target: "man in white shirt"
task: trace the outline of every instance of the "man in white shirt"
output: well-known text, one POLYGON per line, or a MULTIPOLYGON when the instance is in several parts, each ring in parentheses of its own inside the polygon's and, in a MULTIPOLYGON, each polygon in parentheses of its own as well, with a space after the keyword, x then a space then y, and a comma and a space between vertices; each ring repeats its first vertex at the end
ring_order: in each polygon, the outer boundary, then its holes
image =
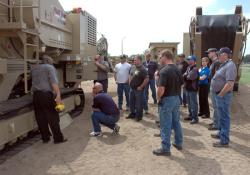
POLYGON ((119 110, 122 110, 123 98, 123 91, 125 92, 126 102, 126 110, 129 110, 129 78, 129 74, 131 67, 131 65, 130 64, 126 62, 126 58, 128 58, 124 55, 120 56, 121 62, 115 65, 114 72, 114 77, 117 84, 118 103, 118 105, 119 110))

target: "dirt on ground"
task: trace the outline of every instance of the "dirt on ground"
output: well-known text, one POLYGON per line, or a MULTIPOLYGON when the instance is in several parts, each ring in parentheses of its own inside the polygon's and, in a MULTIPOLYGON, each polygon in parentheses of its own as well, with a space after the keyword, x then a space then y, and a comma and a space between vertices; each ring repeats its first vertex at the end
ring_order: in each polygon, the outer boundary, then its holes
MULTIPOLYGON (((179 151, 171 147, 172 156, 168 157, 158 157, 152 154, 152 150, 160 147, 161 141, 159 137, 154 137, 154 133, 160 133, 155 121, 158 117, 157 109, 157 105, 152 104, 152 99, 149 100, 149 114, 145 115, 142 121, 138 122, 124 118, 128 115, 128 111, 122 111, 121 118, 118 124, 121 126, 120 135, 113 135, 111 130, 102 126, 104 137, 89 137, 89 133, 92 128, 90 117, 91 113, 92 96, 91 92, 92 88, 92 82, 84 82, 82 85, 86 94, 86 103, 84 111, 79 117, 75 118, 72 124, 63 130, 65 137, 68 138, 68 142, 56 145, 51 142, 47 144, 43 144, 39 139, 29 146, 10 157, 0 165, 0 174, 3 175, 99 175, 161 175, 165 174, 188 175, 218 175, 222 174, 231 175, 250 175, 250 105, 249 101, 250 97, 250 87, 246 86, 240 86, 239 92, 234 94, 232 107, 231 140, 229 148, 216 148, 212 147, 212 143, 216 141, 209 135, 214 132, 210 132, 207 128, 212 119, 201 119, 198 125, 190 125, 188 122, 182 121, 184 136, 184 141, 183 150, 179 151)), ((109 80, 109 93, 117 103, 116 85, 112 77, 109 80)), ((187 117, 187 109, 181 106, 181 118, 187 117)))

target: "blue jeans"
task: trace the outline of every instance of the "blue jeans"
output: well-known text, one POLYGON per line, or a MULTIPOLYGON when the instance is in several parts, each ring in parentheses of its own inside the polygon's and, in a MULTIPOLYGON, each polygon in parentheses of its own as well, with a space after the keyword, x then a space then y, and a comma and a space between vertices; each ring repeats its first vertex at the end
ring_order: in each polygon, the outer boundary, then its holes
POLYGON ((220 121, 217 109, 216 101, 215 97, 216 99, 216 93, 211 89, 210 88, 211 95, 211 99, 214 111, 213 114, 213 125, 214 127, 219 129, 220 127, 220 121))
POLYGON ((149 80, 146 86, 145 87, 145 91, 146 99, 148 102, 149 87, 149 85, 152 93, 152 97, 154 101, 154 103, 157 103, 156 92, 156 90, 155 79, 149 79, 149 80))
POLYGON ((197 96, 197 92, 195 91, 187 91, 189 90, 186 91, 188 107, 189 115, 192 119, 197 120, 198 120, 198 107, 197 96))
POLYGON ((130 89, 130 111, 133 115, 134 113, 136 117, 137 118, 141 119, 143 116, 143 104, 144 98, 143 100, 144 96, 143 98, 144 95, 143 94, 144 90, 138 90, 130 89))
POLYGON ((117 121, 119 120, 119 116, 110 116, 105 114, 105 113, 98 111, 93 111, 91 118, 92 116, 92 122, 94 130, 94 132, 101 132, 101 129, 100 124, 102 124, 108 127, 113 130, 117 121))
POLYGON ((148 111, 148 101, 146 93, 147 93, 146 90, 146 89, 145 87, 143 94, 143 109, 147 111, 148 111))
POLYGON ((185 99, 187 98, 186 95, 186 91, 185 87, 182 87, 182 96, 180 95, 181 104, 186 105, 187 104, 187 100, 185 99))
POLYGON ((170 151, 171 141, 171 132, 173 128, 175 135, 175 144, 179 146, 182 146, 183 140, 183 136, 182 129, 180 121, 180 110, 179 112, 180 105, 180 101, 179 96, 172 96, 168 97, 164 97, 161 101, 160 110, 160 130, 162 142, 162 149, 169 152, 170 151))
POLYGON ((220 142, 223 144, 228 144, 229 142, 230 123, 230 109, 231 101, 233 93, 232 92, 228 92, 222 97, 221 97, 217 95, 215 97, 218 113, 218 115, 220 119, 220 130, 219 128, 220 142))
POLYGON ((129 107, 129 90, 130 88, 128 83, 118 83, 117 86, 118 102, 118 105, 119 109, 122 109, 123 99, 123 91, 124 91, 126 99, 126 106, 129 107))

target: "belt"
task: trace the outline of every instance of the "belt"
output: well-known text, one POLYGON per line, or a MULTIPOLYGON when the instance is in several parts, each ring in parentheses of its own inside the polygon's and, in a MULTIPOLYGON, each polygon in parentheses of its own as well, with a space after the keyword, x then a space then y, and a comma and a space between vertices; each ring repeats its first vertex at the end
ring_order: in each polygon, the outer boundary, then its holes
POLYGON ((221 91, 221 90, 214 93, 219 94, 221 91))
MULTIPOLYGON (((221 90, 214 93, 218 94, 217 95, 221 92, 221 90)), ((231 93, 233 91, 229 91, 226 93, 231 93)))
POLYGON ((45 93, 54 93, 52 91, 46 90, 35 90, 32 92, 45 93))

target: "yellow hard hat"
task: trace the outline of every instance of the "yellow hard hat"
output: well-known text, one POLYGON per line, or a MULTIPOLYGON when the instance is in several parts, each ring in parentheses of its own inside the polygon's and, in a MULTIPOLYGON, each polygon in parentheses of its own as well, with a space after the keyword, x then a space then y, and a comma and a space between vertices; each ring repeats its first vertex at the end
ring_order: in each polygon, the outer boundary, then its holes
POLYGON ((65 105, 62 103, 60 103, 56 105, 55 109, 59 112, 61 112, 65 110, 65 105))

